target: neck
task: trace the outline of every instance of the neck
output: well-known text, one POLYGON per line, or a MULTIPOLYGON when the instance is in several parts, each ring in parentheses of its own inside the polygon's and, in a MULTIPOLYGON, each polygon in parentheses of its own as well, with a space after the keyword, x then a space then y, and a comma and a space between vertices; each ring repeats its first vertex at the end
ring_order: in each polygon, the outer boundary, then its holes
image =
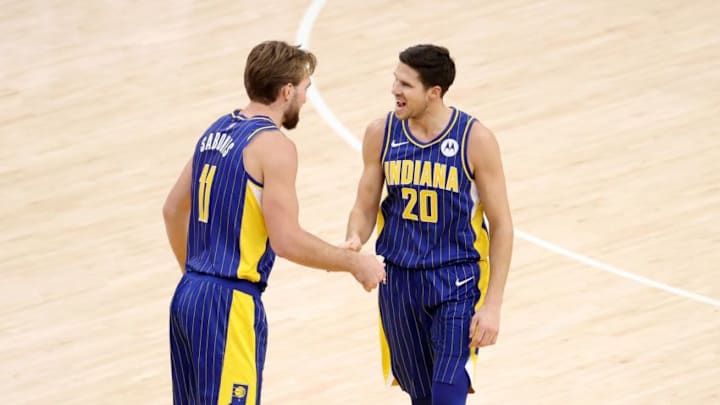
POLYGON ((437 136, 445 127, 450 119, 452 112, 452 110, 441 102, 429 105, 428 105, 427 109, 419 116, 409 119, 409 123, 414 135, 428 138, 437 136))
POLYGON ((245 106, 247 107, 242 108, 242 113, 249 117, 259 115, 263 115, 268 117, 274 122, 277 127, 281 127, 283 123, 283 112, 282 108, 275 103, 269 105, 260 103, 255 101, 251 101, 245 106))

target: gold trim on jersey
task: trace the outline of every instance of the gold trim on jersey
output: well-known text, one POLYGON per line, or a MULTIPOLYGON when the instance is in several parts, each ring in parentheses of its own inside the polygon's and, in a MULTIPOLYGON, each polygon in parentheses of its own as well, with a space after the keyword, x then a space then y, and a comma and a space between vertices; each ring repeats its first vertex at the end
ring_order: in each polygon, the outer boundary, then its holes
POLYGON ((477 205, 473 216, 471 220, 471 226, 476 236, 473 245, 476 251, 480 254, 481 260, 487 260, 489 253, 489 236, 487 231, 483 228, 484 218, 484 212, 482 203, 476 202, 477 205))
POLYGON ((475 235, 473 246, 480 256, 479 267, 480 265, 480 278, 477 285, 481 293, 480 299, 475 305, 476 310, 482 305, 488 288, 490 273, 490 263, 489 259, 490 249, 490 239, 489 232, 483 226, 484 223, 487 227, 483 207, 481 202, 477 201, 471 221, 471 226, 475 235))
POLYGON ((465 129, 461 138, 461 156, 463 169, 467 177, 470 181, 474 181, 474 176, 471 172, 467 156, 466 145, 470 140, 466 139, 470 132, 470 129, 475 121, 474 117, 470 116, 467 121, 465 129))
POLYGON ((428 143, 420 143, 414 139, 409 130, 407 126, 409 121, 405 120, 401 120, 401 125, 405 136, 409 142, 420 148, 425 148, 436 144, 443 140, 451 131, 454 127, 457 122, 458 118, 460 114, 458 109, 453 108, 453 114, 444 132, 428 143))
POLYGON ((250 141, 254 136, 263 131, 270 129, 276 129, 278 128, 274 125, 270 126, 261 127, 252 132, 249 136, 248 134, 247 140, 250 141))
POLYGON ((269 117, 262 115, 258 115, 248 118, 251 120, 261 120, 269 122, 273 124, 273 127, 276 127, 275 122, 269 117))
POLYGON ((245 399, 244 404, 256 404, 258 373, 256 361, 255 304, 253 297, 238 291, 234 291, 231 303, 225 342, 226 346, 224 353, 218 397, 218 404, 230 404, 233 397, 241 397, 245 399), (247 385, 247 390, 235 388, 237 384, 247 385))
MULTIPOLYGON (((481 258, 479 262, 480 276, 476 286, 480 292, 480 298, 475 305, 475 312, 483 305, 488 289, 490 274, 490 267, 489 254, 490 240, 488 231, 483 226, 485 219, 484 210, 482 204, 478 201, 477 194, 473 191, 474 195, 473 199, 475 204, 474 213, 471 222, 471 226, 476 236, 473 247, 479 252, 481 258)), ((477 376, 476 370, 478 361, 478 354, 474 348, 471 348, 470 355, 465 367, 471 381, 469 392, 476 392, 474 382, 477 376)))
POLYGON ((242 211, 241 225, 239 241, 240 259, 237 271, 237 279, 244 279, 254 282, 260 281, 261 276, 258 270, 258 264, 266 252, 268 236, 261 207, 262 187, 257 185, 249 179, 246 183, 245 198, 242 211))
POLYGON ((384 162, 388 151, 391 140, 392 128, 392 119, 394 116, 394 112, 389 112, 386 120, 385 143, 382 151, 381 162, 384 162))
POLYGON ((391 365, 391 355, 389 346, 385 332, 382 323, 382 319, 379 315, 378 319, 379 331, 380 344, 381 356, 381 364, 383 373, 383 377, 385 382, 387 386, 395 386, 399 385, 397 381, 392 372, 391 365))
POLYGON ((481 296, 478 302, 476 303, 475 308, 476 311, 483 305, 485 297, 487 293, 489 283, 490 271, 490 261, 486 258, 482 258, 479 263, 480 271, 480 279, 478 283, 478 288, 481 292, 481 296))
POLYGON ((377 220, 376 225, 377 233, 377 237, 379 237, 382 232, 384 227, 385 221, 384 217, 382 213, 382 209, 378 209, 377 220))

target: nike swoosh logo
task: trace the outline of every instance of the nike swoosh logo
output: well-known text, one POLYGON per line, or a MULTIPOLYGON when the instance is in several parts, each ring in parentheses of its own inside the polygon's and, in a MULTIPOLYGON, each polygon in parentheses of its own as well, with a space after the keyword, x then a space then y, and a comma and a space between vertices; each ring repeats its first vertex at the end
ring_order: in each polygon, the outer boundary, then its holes
POLYGON ((409 141, 402 142, 398 142, 392 141, 391 143, 391 147, 396 147, 404 145, 409 143, 409 141))
POLYGON ((463 285, 464 285, 473 280, 474 277, 471 277, 461 281, 460 280, 456 278, 455 283, 456 287, 460 287, 463 285))

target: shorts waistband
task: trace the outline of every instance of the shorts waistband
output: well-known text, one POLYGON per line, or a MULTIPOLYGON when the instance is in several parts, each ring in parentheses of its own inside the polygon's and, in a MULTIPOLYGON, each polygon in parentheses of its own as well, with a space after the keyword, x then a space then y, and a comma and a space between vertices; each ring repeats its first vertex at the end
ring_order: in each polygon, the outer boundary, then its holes
POLYGON ((385 261, 386 269, 391 268, 395 270, 399 270, 411 272, 430 271, 440 271, 451 268, 462 267, 466 266, 471 267, 475 267, 480 265, 478 264, 484 260, 472 261, 460 261, 445 263, 443 263, 437 266, 431 267, 410 268, 401 266, 386 260, 385 261))
POLYGON ((262 291, 258 284, 251 282, 247 280, 222 278, 202 273, 192 272, 186 272, 184 276, 189 279, 202 280, 217 283, 229 288, 241 291, 256 298, 261 298, 262 291))

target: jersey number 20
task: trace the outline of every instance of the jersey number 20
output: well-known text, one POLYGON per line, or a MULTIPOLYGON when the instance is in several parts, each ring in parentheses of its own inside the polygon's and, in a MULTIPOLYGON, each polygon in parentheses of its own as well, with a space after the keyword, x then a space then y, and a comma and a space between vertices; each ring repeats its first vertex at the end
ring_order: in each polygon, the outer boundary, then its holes
POLYGON ((407 204, 403 212, 402 218, 410 220, 433 223, 437 223, 438 217, 438 207, 437 192, 433 190, 420 190, 419 192, 413 188, 403 187, 401 191, 403 200, 407 200, 407 204), (417 204, 419 208, 417 215, 414 211, 417 204))
POLYGON ((216 170, 216 166, 210 166, 209 164, 205 164, 200 175, 198 193, 198 221, 205 223, 207 223, 209 215, 210 195, 212 184, 216 170))

